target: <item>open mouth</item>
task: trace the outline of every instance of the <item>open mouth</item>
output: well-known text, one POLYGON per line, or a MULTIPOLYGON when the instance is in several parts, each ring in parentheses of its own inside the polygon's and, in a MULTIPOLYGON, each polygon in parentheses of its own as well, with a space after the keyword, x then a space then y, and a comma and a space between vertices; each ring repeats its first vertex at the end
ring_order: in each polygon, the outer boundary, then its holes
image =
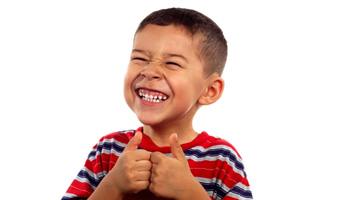
POLYGON ((165 101, 169 98, 169 96, 161 92, 154 90, 147 89, 143 88, 138 88, 137 90, 136 88, 136 93, 142 100, 150 102, 159 103, 165 101))

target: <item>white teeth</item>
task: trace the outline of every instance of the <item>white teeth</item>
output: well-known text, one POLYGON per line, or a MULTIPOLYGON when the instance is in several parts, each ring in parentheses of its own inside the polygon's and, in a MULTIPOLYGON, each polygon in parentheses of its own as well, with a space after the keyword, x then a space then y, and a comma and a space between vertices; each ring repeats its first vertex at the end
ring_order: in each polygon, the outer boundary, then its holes
POLYGON ((149 92, 143 89, 139 89, 139 91, 137 92, 140 97, 144 100, 150 102, 158 103, 163 101, 167 99, 168 98, 167 96, 159 95, 152 95, 147 93, 149 92))

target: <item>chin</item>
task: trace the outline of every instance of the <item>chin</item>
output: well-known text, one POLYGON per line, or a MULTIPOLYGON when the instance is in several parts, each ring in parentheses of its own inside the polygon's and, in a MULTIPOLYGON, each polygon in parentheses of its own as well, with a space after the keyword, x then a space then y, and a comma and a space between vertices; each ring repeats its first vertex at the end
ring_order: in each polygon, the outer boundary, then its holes
POLYGON ((154 126, 158 125, 162 123, 162 120, 158 119, 154 117, 142 116, 137 116, 139 120, 142 124, 150 126, 154 126))

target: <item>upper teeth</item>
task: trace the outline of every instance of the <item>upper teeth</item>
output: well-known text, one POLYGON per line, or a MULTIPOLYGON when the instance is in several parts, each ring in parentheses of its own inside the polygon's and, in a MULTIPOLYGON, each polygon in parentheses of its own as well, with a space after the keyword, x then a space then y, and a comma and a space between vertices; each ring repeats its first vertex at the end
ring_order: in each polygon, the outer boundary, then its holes
POLYGON ((166 96, 161 94, 162 95, 152 95, 147 93, 149 92, 143 89, 139 89, 138 93, 140 97, 145 100, 151 102, 156 102, 156 103, 166 100, 167 98, 166 96))

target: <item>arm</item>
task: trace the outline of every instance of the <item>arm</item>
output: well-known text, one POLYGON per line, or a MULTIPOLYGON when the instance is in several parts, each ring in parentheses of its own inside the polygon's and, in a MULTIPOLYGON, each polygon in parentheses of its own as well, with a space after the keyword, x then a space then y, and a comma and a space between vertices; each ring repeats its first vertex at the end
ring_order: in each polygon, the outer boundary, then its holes
POLYGON ((192 200, 190 199, 199 200, 209 200, 211 199, 208 194, 204 189, 202 185, 196 180, 194 178, 194 183, 189 185, 188 186, 189 190, 184 193, 181 193, 181 196, 176 200, 192 200))
POLYGON ((133 138, 129 142, 122 153, 120 157, 113 167, 101 182, 92 194, 88 200, 103 200, 101 199, 110 200, 121 200, 125 194, 132 193, 136 193, 149 187, 150 169, 151 169, 150 156, 151 153, 144 150, 138 150, 138 146, 141 142, 142 138, 142 134, 138 131, 133 138))
POLYGON ((111 180, 110 181, 108 176, 106 176, 101 182, 92 194, 88 199, 89 200, 103 200, 101 199, 110 200, 122 200, 123 198, 123 194, 116 188, 114 184, 111 183, 115 182, 111 180))
MULTIPOLYGON (((116 155, 110 155, 101 153, 103 146, 111 146, 112 142, 111 138, 102 138, 98 144, 94 147, 85 163, 85 165, 74 180, 65 194, 62 199, 64 200, 75 199, 121 199, 125 193, 133 193, 147 188, 149 181, 151 165, 150 160, 150 152, 139 150, 137 148, 141 141, 142 136, 141 133, 136 133, 134 137, 130 140, 126 146, 121 146, 124 150, 121 154, 111 170, 109 170, 110 156, 117 157, 116 155)), ((121 143, 125 143, 123 140, 121 143)))

